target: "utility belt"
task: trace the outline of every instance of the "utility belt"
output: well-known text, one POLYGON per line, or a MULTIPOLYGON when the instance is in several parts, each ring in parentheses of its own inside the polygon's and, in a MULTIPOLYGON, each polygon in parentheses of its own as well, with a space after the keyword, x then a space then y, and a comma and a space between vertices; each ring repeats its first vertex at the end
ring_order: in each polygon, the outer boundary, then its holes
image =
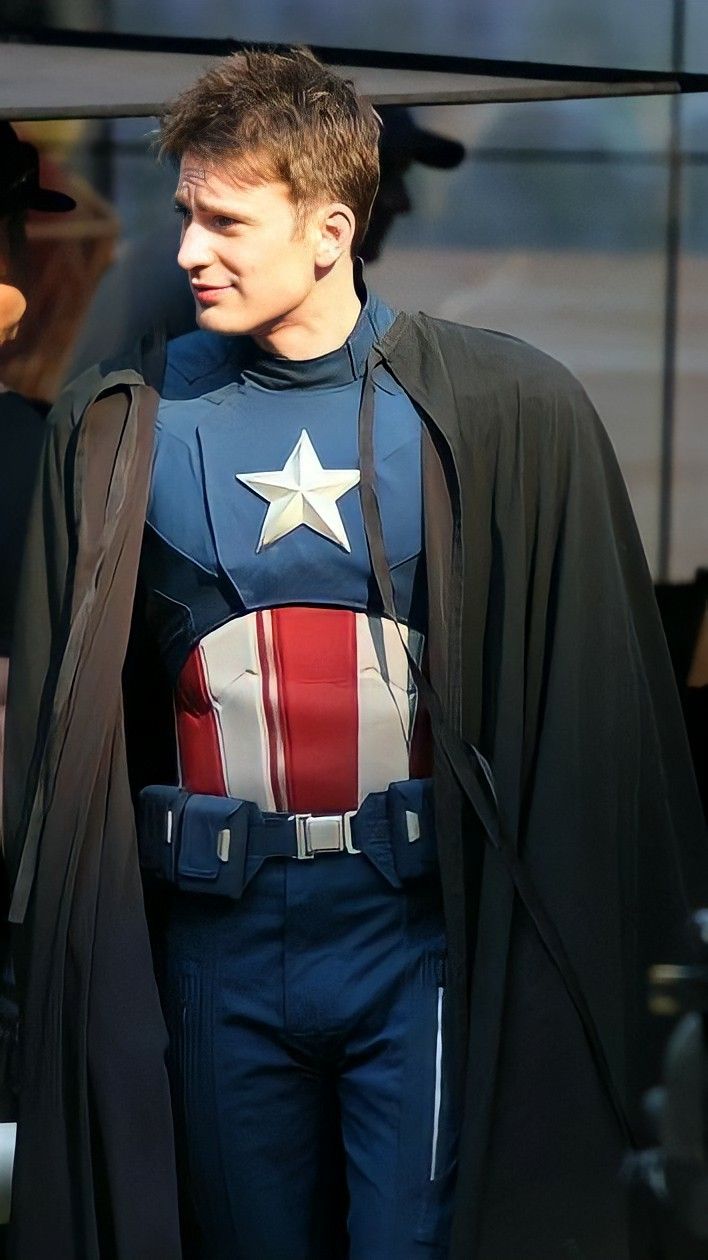
POLYGON ((332 815, 270 813, 261 811, 255 803, 235 798, 190 793, 176 786, 150 786, 141 791, 138 818, 138 841, 141 866, 155 878, 183 890, 238 900, 264 860, 275 857, 310 860, 335 853, 366 856, 394 888, 437 872, 431 779, 414 779, 391 784, 386 791, 368 795, 358 810, 332 815))

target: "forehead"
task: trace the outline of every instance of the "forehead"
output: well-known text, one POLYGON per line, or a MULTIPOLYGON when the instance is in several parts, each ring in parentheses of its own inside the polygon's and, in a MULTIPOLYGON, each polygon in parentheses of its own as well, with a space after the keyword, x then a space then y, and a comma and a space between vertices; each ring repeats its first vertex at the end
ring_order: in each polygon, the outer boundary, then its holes
POLYGON ((207 201, 234 208, 241 206, 254 210, 262 209, 272 211, 276 207, 292 209, 292 200, 288 186, 281 181, 244 176, 223 166, 205 163, 203 159, 188 152, 182 157, 177 183, 176 194, 186 201, 207 201))

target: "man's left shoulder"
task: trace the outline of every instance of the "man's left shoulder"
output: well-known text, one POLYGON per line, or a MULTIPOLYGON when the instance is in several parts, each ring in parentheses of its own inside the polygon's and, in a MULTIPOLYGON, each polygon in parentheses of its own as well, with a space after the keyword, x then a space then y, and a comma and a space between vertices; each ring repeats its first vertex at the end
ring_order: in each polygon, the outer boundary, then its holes
POLYGON ((603 428, 582 385, 565 365, 538 348, 508 333, 451 322, 421 314, 398 321, 390 340, 381 342, 394 375, 408 392, 431 413, 451 444, 474 441, 515 442, 521 434, 525 443, 541 443, 558 453, 562 445, 567 451, 580 440, 595 443, 603 428))
POLYGON ((424 316, 419 317, 422 329, 434 344, 453 380, 465 389, 506 391, 513 391, 526 398, 549 398, 561 395, 584 396, 583 386, 565 365, 545 351, 509 333, 424 316))

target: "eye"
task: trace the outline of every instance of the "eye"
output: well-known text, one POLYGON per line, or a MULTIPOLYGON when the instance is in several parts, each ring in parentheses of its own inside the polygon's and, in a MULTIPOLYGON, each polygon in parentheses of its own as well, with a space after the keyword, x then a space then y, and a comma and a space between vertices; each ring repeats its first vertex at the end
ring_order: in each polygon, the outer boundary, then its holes
POLYGON ((214 215, 213 220, 214 226, 218 229, 225 229, 238 224, 238 220, 227 216, 219 215, 214 215))

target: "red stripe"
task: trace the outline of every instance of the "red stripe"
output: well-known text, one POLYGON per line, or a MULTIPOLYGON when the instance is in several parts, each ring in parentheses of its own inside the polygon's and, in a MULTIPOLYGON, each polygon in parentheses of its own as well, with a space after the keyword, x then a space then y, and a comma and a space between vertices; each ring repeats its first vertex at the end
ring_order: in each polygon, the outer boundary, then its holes
POLYGON ((175 702, 177 733, 182 773, 182 785, 189 791, 213 795, 227 795, 217 720, 205 675, 201 652, 198 646, 190 654, 179 676, 175 690, 175 702))
MULTIPOLYGON (((268 739, 270 783, 276 810, 283 811, 288 808, 288 803, 283 798, 278 776, 278 730, 280 715, 275 711, 271 698, 271 686, 273 678, 266 640, 266 632, 264 622, 264 613, 260 610, 256 614, 256 629, 258 653, 261 668, 262 694, 266 727, 268 739)), ((277 671, 275 681, 277 688, 277 671)))
POLYGON ((355 614, 346 610, 288 607, 272 610, 272 622, 285 757, 288 808, 300 812, 338 812, 358 806, 358 720, 356 627, 355 614))

